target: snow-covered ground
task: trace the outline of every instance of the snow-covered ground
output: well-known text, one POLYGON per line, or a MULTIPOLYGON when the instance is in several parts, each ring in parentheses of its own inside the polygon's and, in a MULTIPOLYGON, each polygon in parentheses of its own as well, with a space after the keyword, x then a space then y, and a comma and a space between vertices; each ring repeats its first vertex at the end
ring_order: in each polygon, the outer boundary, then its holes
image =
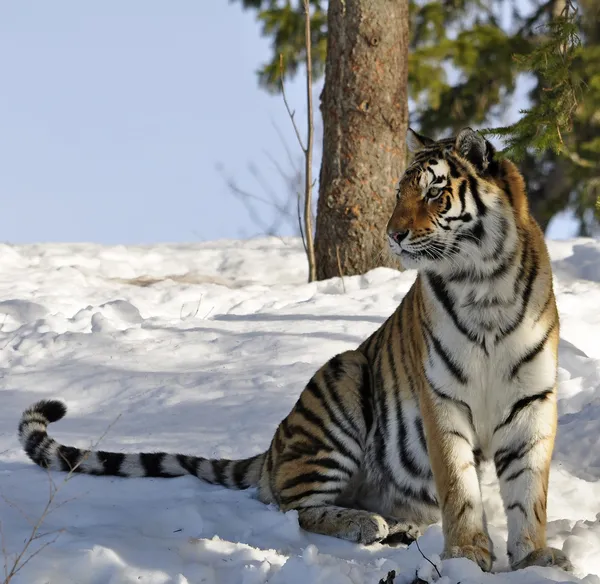
MULTIPOLYGON (((54 539, 17 574, 12 584, 183 584, 212 583, 243 584, 376 583, 394 568, 398 584, 412 580, 418 570, 426 581, 436 572, 415 547, 360 546, 300 531, 295 513, 284 514, 257 501, 252 491, 236 492, 204 484, 191 477, 172 479, 123 479, 76 476, 65 484, 60 472, 50 477, 28 460, 17 443, 16 426, 22 409, 41 398, 60 397, 70 406, 66 419, 50 427, 51 434, 66 443, 87 447, 101 438, 101 448, 121 451, 164 449, 227 458, 246 457, 266 449, 277 423, 288 411, 314 370, 335 353, 354 347, 393 311, 414 280, 414 273, 379 269, 357 278, 329 281, 307 285, 301 244, 295 239, 267 239, 187 245, 158 245, 150 247, 107 247, 91 245, 0 245, 0 514, 5 556, 12 562, 47 502, 51 478, 60 488, 40 533, 51 533, 33 542, 25 557, 54 539)), ((491 470, 486 476, 485 501, 498 556, 494 574, 486 575, 462 558, 444 562, 440 569, 445 582, 531 583, 582 578, 592 584, 600 581, 600 241, 581 240, 550 242, 561 319, 560 424, 551 476, 548 531, 550 544, 566 550, 576 567, 575 577, 548 568, 506 573, 504 515, 491 470)), ((442 546, 440 526, 432 526, 418 542, 423 553, 434 561, 442 546)))

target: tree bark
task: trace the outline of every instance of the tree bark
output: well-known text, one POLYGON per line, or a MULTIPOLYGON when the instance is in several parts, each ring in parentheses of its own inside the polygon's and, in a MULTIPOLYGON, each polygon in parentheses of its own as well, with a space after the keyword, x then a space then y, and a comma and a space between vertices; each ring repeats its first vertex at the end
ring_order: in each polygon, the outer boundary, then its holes
POLYGON ((404 169, 405 159, 405 138, 408 121, 407 87, 409 28, 408 0, 330 0, 328 4, 328 44, 324 87, 321 97, 321 109, 323 120, 323 151, 317 212, 315 246, 318 279, 359 274, 379 266, 399 267, 388 251, 385 228, 395 203, 395 187, 404 169))

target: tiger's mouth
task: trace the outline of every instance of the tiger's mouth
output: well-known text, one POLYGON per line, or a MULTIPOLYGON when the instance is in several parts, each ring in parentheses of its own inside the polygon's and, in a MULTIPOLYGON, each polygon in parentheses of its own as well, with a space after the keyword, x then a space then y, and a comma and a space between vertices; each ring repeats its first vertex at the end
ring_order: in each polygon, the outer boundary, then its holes
POLYGON ((389 244, 391 251, 406 267, 417 268, 421 265, 426 264, 440 264, 448 260, 456 262, 456 256, 460 253, 460 249, 456 241, 445 241, 433 238, 424 242, 414 243, 408 243, 403 242, 399 244, 391 239, 389 244))

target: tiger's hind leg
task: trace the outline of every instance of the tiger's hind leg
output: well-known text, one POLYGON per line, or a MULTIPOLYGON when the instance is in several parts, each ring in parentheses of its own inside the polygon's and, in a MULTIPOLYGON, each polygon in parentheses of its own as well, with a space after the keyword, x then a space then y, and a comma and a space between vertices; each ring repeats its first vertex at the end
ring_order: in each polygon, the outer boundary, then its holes
POLYGON ((262 487, 271 493, 283 511, 297 510, 301 527, 306 530, 359 543, 368 544, 385 539, 392 533, 400 532, 406 526, 373 512, 345 507, 341 502, 347 500, 348 491, 352 489, 362 466, 367 435, 372 425, 372 418, 370 370, 365 356, 357 351, 348 351, 333 358, 320 369, 310 381, 287 418, 278 427, 265 462, 269 484, 262 487))

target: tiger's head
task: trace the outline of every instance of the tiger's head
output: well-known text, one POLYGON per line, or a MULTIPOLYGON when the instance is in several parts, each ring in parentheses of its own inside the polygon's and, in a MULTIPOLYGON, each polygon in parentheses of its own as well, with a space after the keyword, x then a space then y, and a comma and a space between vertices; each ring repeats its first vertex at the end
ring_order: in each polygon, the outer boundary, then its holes
POLYGON ((507 160, 495 161, 495 147, 478 132, 466 127, 456 137, 437 141, 420 135, 409 128, 407 139, 408 149, 414 153, 414 158, 399 181, 396 206, 386 228, 391 251, 406 268, 431 269, 438 271, 456 268, 460 269, 479 268, 486 258, 499 254, 516 237, 515 219, 528 214, 523 181, 515 166, 507 160))

